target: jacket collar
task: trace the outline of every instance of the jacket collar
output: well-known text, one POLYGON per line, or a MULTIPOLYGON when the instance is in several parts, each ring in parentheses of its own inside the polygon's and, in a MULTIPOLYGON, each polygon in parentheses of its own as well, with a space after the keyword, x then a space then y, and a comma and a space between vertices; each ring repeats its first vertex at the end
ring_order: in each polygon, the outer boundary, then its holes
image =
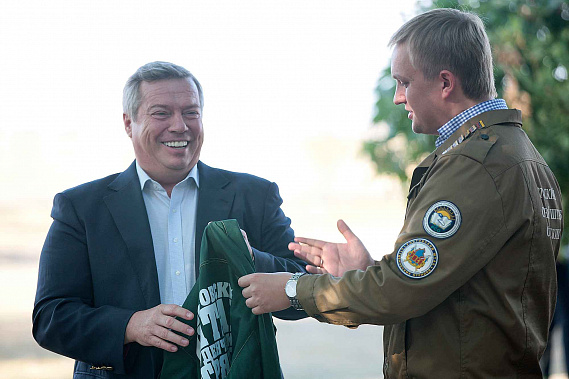
POLYGON ((503 110, 493 110, 482 113, 468 120, 459 128, 441 145, 421 162, 414 170, 411 182, 408 198, 411 197, 414 188, 418 185, 422 178, 434 161, 462 135, 464 135, 473 124, 482 121, 486 127, 499 124, 511 124, 514 126, 521 127, 522 123, 521 116, 521 111, 516 109, 507 109, 503 110))
POLYGON ((139 279, 147 309, 160 304, 159 285, 151 232, 147 214, 134 161, 127 170, 122 173, 112 182, 107 186, 112 192, 103 199, 126 245, 128 254, 135 272, 139 279))
POLYGON ((481 121, 485 127, 489 127, 493 125, 504 124, 511 124, 517 127, 521 127, 522 125, 521 111, 516 109, 508 109, 504 110, 493 110, 482 113, 468 120, 459 128, 442 144, 436 149, 434 153, 439 156, 451 146, 456 141, 462 136, 466 135, 469 128, 477 124, 481 121))
POLYGON ((231 183, 230 178, 225 171, 209 167, 200 161, 198 161, 198 168, 200 184, 198 192, 198 205, 197 210, 195 248, 196 266, 196 271, 199 266, 199 255, 203 233, 208 223, 214 221, 225 220, 229 217, 235 196, 235 190, 231 183))
MULTIPOLYGON (((148 217, 141 190, 135 161, 108 186, 111 192, 104 200, 121 235, 127 246, 127 250, 135 271, 138 276, 148 309, 160 303, 159 286, 151 232, 148 217)), ((229 217, 235 194, 229 177, 224 171, 210 167, 199 161, 198 168, 200 185, 198 191, 198 206, 196 214, 195 261, 197 274, 199 266, 199 255, 203 232, 209 222, 223 220, 229 217)))

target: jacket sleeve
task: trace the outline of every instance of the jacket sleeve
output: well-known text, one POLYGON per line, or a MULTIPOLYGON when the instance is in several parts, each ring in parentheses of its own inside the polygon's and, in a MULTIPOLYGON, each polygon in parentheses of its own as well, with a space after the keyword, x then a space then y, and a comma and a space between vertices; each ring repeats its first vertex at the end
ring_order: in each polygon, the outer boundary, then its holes
POLYGON ((382 325, 398 323, 425 314, 442 302, 465 283, 492 259, 511 235, 504 216, 504 202, 509 201, 501 197, 496 184, 482 164, 468 157, 457 155, 441 157, 426 175, 427 179, 421 182, 420 192, 409 201, 405 222, 391 253, 365 271, 350 271, 340 278, 324 275, 307 275, 300 278, 297 289, 297 296, 307 313, 320 321, 341 325, 378 324, 382 325), (418 239, 430 240, 435 251, 437 262, 430 274, 417 277, 408 277, 400 268, 402 256, 398 254, 406 243, 418 239), (450 236, 438 238, 427 232, 423 222, 430 207, 441 200, 455 204, 461 216, 461 223, 457 231, 450 236))
MULTIPOLYGON (((255 270, 258 272, 306 272, 305 263, 294 256, 293 252, 288 249, 288 244, 294 240, 294 230, 290 227, 291 221, 285 215, 280 207, 283 201, 279 194, 277 183, 270 183, 264 199, 264 205, 259 237, 258 249, 253 246, 255 270)), ((292 307, 286 310, 274 313, 277 318, 286 319, 298 319, 307 317, 306 312, 294 310, 292 307)))
POLYGON ((276 183, 271 183, 266 193, 264 201, 264 211, 262 217, 259 242, 259 249, 254 248, 255 264, 255 268, 257 272, 305 272, 305 263, 294 256, 293 252, 288 249, 288 244, 294 240, 294 230, 290 227, 291 221, 285 215, 280 207, 283 201, 280 196, 276 183))
POLYGON ((51 215, 53 220, 41 253, 37 289, 33 315, 33 335, 37 342, 44 348, 80 361, 99 366, 112 366, 115 373, 124 373, 123 352, 124 336, 127 324, 134 311, 110 306, 95 307, 87 240, 85 226, 78 215, 72 201, 63 194, 58 194, 55 198, 51 215))

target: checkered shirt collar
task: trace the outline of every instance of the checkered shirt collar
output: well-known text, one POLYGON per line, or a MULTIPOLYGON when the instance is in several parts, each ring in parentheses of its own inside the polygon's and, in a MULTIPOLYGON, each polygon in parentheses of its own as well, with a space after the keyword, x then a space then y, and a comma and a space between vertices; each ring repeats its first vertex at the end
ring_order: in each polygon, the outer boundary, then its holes
POLYGON ((438 129, 439 136, 435 143, 437 148, 441 145, 459 128, 468 120, 482 113, 493 110, 508 109, 505 100, 501 99, 493 99, 478 104, 462 112, 443 125, 442 127, 438 129))

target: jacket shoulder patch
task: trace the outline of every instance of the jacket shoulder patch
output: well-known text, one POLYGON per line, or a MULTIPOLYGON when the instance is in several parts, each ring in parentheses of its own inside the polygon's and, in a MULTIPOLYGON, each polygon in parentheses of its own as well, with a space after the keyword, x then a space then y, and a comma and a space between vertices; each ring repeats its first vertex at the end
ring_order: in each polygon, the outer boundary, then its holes
POLYGON ((461 213, 457 206, 449 201, 443 200, 435 203, 427 210, 423 219, 423 229, 431 236, 442 239, 447 238, 455 234, 458 230, 461 224, 461 213))
POLYGON ((396 257, 396 262, 399 269, 406 276, 413 279, 421 279, 431 274, 435 269, 439 261, 437 249, 434 244, 430 241, 424 238, 417 238, 408 241, 401 246, 398 251, 396 257))

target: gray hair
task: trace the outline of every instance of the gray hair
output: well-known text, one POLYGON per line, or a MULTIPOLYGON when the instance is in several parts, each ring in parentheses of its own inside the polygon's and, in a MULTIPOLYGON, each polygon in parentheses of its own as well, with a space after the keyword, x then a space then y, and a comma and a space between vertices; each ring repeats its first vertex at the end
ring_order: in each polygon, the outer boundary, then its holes
POLYGON ((408 50, 411 64, 422 72, 426 79, 432 80, 443 70, 449 70, 459 78, 464 95, 473 100, 491 99, 497 96, 494 80, 492 54, 490 44, 481 19, 475 14, 461 11, 454 9, 442 8, 432 10, 419 15, 406 22, 391 38, 388 45, 391 47, 398 44, 405 44, 408 50))
POLYGON ((200 106, 203 110, 204 103, 202 87, 198 81, 189 71, 182 67, 168 62, 156 61, 144 65, 137 70, 127 81, 123 90, 123 112, 129 116, 134 121, 136 121, 136 116, 142 100, 139 89, 141 82, 145 81, 150 82, 154 81, 181 78, 191 80, 194 82, 197 88, 200 101, 200 106))

